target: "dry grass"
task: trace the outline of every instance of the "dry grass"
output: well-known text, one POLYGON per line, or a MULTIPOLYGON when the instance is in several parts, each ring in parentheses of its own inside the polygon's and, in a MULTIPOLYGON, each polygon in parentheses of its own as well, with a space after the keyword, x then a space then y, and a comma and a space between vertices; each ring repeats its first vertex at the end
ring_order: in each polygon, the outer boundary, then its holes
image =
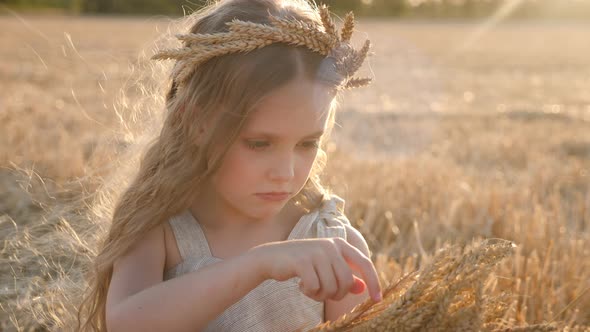
MULTIPOLYGON (((376 47, 370 65, 376 76, 373 88, 351 91, 344 98, 332 144, 326 181, 347 200, 347 214, 369 241, 383 283, 390 286, 386 306, 357 308, 362 315, 342 324, 355 330, 372 329, 363 319, 372 316, 380 328, 394 322, 399 329, 541 331, 553 328, 571 331, 590 330, 590 81, 590 44, 586 43, 590 25, 581 23, 512 23, 493 28, 473 43, 465 43, 479 27, 471 23, 397 23, 361 21, 357 30, 366 32, 376 47), (509 256, 503 241, 481 242, 493 238, 507 239, 517 244, 509 256)), ((128 99, 121 104, 113 104, 130 73, 130 64, 141 65, 146 61, 136 56, 166 23, 155 19, 121 19, 24 17, 25 23, 10 17, 0 17, 0 35, 4 51, 0 53, 0 124, 0 166, 0 235, 4 238, 0 258, 0 320, 7 329, 29 330, 44 324, 54 330, 71 320, 75 290, 69 280, 81 279, 80 267, 93 255, 95 236, 104 230, 104 225, 88 221, 85 205, 94 183, 69 182, 85 174, 104 175, 113 155, 123 147, 125 139, 111 137, 119 122, 115 111, 141 104, 143 96, 130 81, 122 88, 128 99), (34 166, 36 172, 16 172, 34 166), (30 197, 21 186, 35 194, 30 197)))

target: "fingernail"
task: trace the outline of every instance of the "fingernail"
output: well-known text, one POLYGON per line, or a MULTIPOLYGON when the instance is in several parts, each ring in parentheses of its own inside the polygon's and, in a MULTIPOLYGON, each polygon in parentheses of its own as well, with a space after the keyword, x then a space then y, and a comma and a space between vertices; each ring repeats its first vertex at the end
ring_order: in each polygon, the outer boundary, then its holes
POLYGON ((382 300, 382 294, 380 293, 378 293, 374 299, 374 301, 379 302, 382 300))

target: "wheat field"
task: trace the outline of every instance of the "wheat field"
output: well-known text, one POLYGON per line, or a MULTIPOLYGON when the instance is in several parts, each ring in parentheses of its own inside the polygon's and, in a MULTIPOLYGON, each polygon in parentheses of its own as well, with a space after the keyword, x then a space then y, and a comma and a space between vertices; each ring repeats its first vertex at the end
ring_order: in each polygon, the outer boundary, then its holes
MULTIPOLYGON (((391 285, 392 316, 415 322, 405 330, 551 330, 590 331, 590 42, 590 22, 511 21, 493 25, 470 21, 437 22, 360 19, 354 43, 370 37, 374 47, 370 60, 361 71, 375 80, 371 87, 348 92, 342 97, 333 136, 327 147, 329 159, 323 180, 346 201, 346 214, 367 239, 384 285, 391 285), (448 245, 469 247, 486 240, 505 239, 516 244, 510 254, 498 253, 493 268, 465 254, 440 251, 448 245), (461 265, 452 271, 451 257, 482 266, 480 270, 461 265), (457 287, 443 276, 457 278, 457 287), (422 279, 415 281, 418 268, 422 279)), ((50 281, 80 277, 68 246, 55 246, 59 252, 39 252, 33 244, 48 243, 76 234, 84 236, 85 218, 65 220, 57 217, 59 209, 96 189, 83 177, 105 175, 109 160, 126 145, 113 136, 119 125, 120 110, 146 100, 133 77, 149 55, 153 40, 168 27, 167 18, 21 16, 0 15, 0 235, 2 239, 0 293, 0 330, 52 330, 71 307, 66 301, 43 301, 50 281)), ((371 330, 377 327, 360 324, 357 330, 371 330)), ((51 293, 59 293, 59 283, 53 283, 51 293)), ((149 84, 149 75, 139 83, 149 84)))

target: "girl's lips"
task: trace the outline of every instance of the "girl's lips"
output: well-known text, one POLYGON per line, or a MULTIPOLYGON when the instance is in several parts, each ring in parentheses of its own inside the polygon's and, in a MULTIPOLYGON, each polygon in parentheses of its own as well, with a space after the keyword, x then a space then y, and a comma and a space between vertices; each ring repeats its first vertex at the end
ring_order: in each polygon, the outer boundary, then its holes
POLYGON ((283 201, 289 198, 290 197, 290 193, 259 193, 255 195, 262 199, 269 201, 283 201))

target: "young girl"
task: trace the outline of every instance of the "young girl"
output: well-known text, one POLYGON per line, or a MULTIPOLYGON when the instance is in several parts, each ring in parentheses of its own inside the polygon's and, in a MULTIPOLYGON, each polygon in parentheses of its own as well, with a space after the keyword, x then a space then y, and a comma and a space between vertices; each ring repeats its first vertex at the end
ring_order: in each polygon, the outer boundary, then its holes
POLYGON ((228 0, 215 3, 194 15, 195 21, 188 34, 177 36, 185 43, 181 49, 160 51, 154 59, 176 59, 166 100, 167 115, 159 135, 143 156, 138 174, 116 203, 109 232, 95 261, 90 290, 79 312, 88 318, 79 328, 114 331, 282 331, 305 330, 325 321, 337 319, 370 296, 375 302, 380 300, 381 290, 366 242, 343 214, 344 201, 323 188, 318 177, 326 156, 321 149, 333 125, 336 97, 341 90, 366 85, 370 80, 352 78, 367 54, 369 43, 357 51, 349 44, 353 26, 352 15, 347 16, 341 32, 337 32, 325 7, 318 8, 304 0, 228 0))

